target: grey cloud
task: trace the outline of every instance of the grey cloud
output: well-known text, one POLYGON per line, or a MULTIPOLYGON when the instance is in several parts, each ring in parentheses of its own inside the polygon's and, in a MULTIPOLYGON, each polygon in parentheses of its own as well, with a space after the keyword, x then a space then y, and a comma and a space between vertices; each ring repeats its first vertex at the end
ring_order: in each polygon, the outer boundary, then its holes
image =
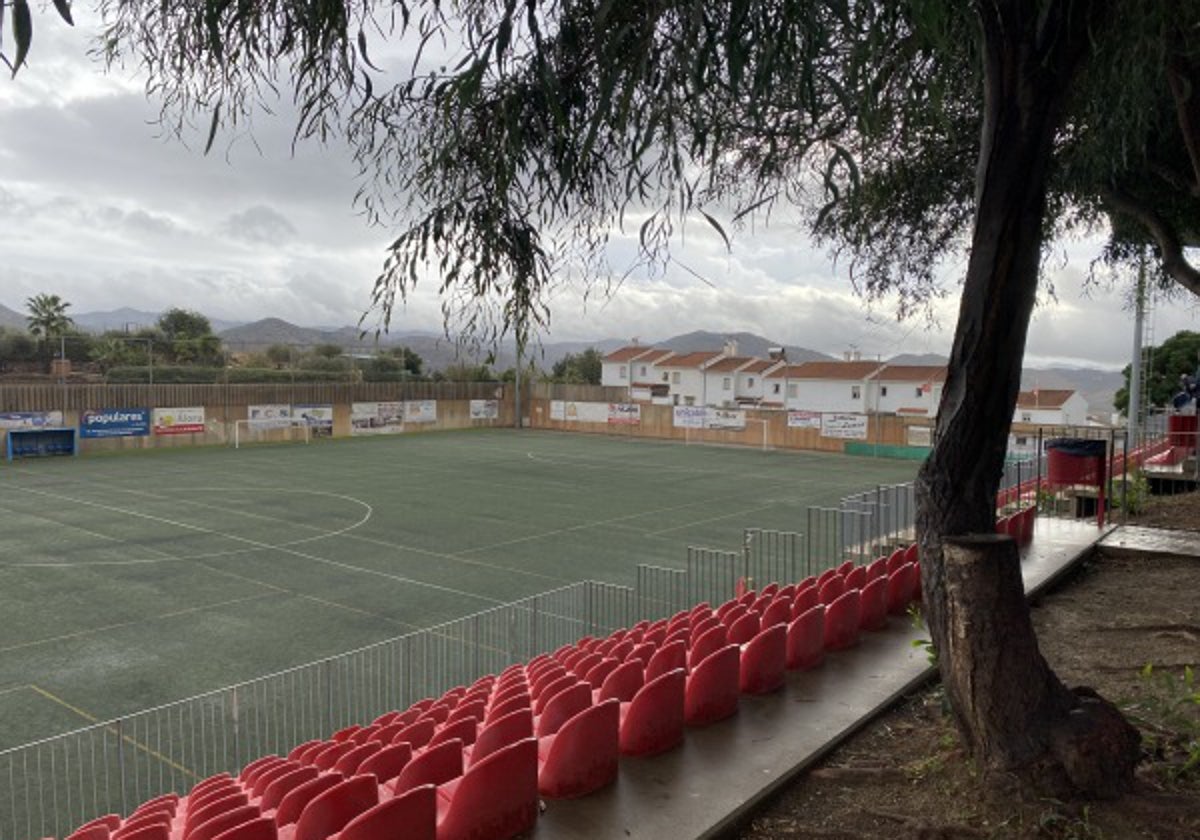
POLYGON ((253 244, 272 245, 281 243, 290 239, 296 235, 297 230, 285 216, 267 205, 255 205, 241 212, 229 216, 220 229, 226 235, 253 244))

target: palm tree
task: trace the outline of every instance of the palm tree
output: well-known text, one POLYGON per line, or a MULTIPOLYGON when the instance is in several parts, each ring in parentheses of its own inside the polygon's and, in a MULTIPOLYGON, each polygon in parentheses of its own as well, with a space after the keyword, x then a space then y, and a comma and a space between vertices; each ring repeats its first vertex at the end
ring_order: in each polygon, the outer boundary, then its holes
POLYGON ((26 300, 26 306, 29 313, 26 317, 29 325, 29 332, 35 337, 39 339, 63 335, 73 324, 72 319, 66 315, 66 310, 70 307, 70 303, 61 299, 58 295, 38 294, 26 300))

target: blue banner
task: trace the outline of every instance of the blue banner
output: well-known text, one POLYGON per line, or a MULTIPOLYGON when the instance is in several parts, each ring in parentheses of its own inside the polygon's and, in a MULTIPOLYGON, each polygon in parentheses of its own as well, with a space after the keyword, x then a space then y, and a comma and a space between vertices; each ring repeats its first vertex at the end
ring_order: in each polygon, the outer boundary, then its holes
POLYGON ((100 438, 142 436, 148 435, 150 431, 150 410, 142 408, 134 409, 112 409, 88 410, 81 413, 80 422, 80 436, 84 438, 100 438))

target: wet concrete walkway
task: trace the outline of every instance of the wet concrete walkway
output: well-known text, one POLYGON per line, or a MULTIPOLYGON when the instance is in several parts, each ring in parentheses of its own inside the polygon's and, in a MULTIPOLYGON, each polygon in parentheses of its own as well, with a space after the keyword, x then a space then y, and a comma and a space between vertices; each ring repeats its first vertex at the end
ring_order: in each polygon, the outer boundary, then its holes
MULTIPOLYGON (((665 755, 647 759, 622 758, 618 783, 600 792, 576 801, 550 801, 532 836, 541 840, 626 840, 632 838, 683 840, 717 836, 740 821, 763 800, 814 764, 905 694, 934 675, 922 649, 912 647, 912 641, 928 636, 904 617, 893 617, 883 632, 864 634, 861 644, 852 650, 828 655, 823 665, 806 673, 790 673, 784 690, 765 697, 742 697, 740 711, 735 717, 704 729, 689 729, 683 746, 665 755)), ((1033 594, 1050 585, 1088 555, 1099 539, 1161 544, 1160 532, 1126 535, 1085 522, 1038 519, 1033 540, 1021 554, 1027 592, 1033 594)))

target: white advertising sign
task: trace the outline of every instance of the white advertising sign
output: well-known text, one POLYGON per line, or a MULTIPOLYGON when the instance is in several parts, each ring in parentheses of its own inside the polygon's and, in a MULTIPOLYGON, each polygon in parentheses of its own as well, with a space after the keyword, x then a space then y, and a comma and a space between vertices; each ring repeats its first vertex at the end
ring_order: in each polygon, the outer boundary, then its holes
POLYGON ((559 400, 552 400, 550 403, 550 419, 553 421, 566 421, 566 402, 559 400))
POLYGON ((860 414, 825 413, 821 417, 821 437, 858 440, 867 440, 867 415, 860 414))
POLYGON ((262 405, 251 405, 247 407, 247 415, 249 423, 252 427, 263 429, 270 428, 282 428, 291 425, 291 404, 264 404, 262 405))
POLYGON ((437 421, 437 400, 423 400, 421 401, 405 401, 404 406, 404 421, 412 423, 433 423, 437 421))
POLYGON ((499 414, 499 402, 496 400, 470 400, 470 418, 473 420, 494 420, 498 418, 499 414))
POLYGON ((577 402, 567 401, 565 407, 565 419, 569 422, 577 422, 607 424, 609 420, 609 403, 577 402))
POLYGON ((711 409, 707 416, 707 427, 714 429, 729 429, 740 430, 745 428, 745 412, 741 410, 719 409, 711 409))
POLYGON ((636 425, 640 424, 640 406, 636 404, 628 404, 610 403, 608 406, 608 414, 607 421, 610 424, 621 425, 636 425))
POLYGON ((692 428, 699 429, 704 428, 707 411, 703 406, 675 406, 673 410, 673 426, 677 428, 692 428))
POLYGON ((404 412, 403 403, 396 401, 390 402, 357 402, 351 404, 351 435, 368 435, 398 433, 404 430, 404 412))
POLYGON ((788 411, 787 424, 789 428, 821 429, 821 416, 820 412, 797 410, 788 411))

